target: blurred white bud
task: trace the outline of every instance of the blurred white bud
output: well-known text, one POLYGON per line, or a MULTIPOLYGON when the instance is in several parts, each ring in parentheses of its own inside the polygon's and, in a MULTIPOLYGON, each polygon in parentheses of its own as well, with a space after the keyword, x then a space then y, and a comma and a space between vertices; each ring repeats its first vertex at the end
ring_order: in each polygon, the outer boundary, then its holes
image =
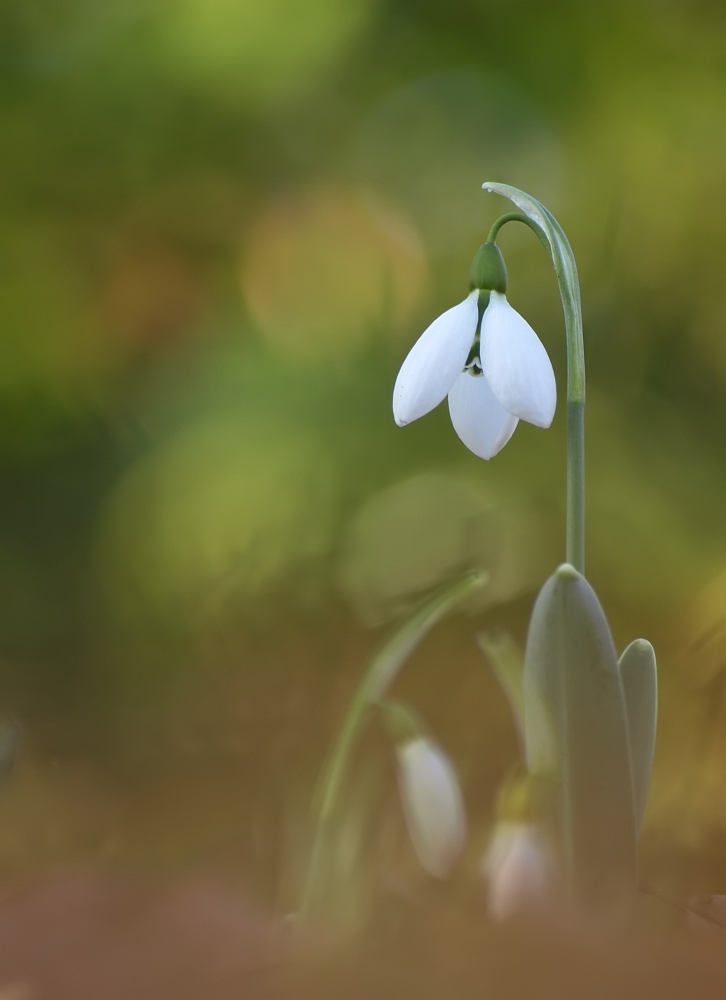
POLYGON ((396 746, 399 785, 405 818, 414 849, 422 865, 434 877, 445 878, 463 849, 466 838, 466 820, 461 791, 452 764, 441 748, 426 737, 419 736, 400 743, 396 746))
POLYGON ((550 868, 547 848, 538 830, 531 824, 501 820, 496 826, 488 847, 481 861, 481 871, 488 883, 488 906, 491 916, 501 921, 525 910, 535 909, 544 903, 547 890, 548 877, 550 868))

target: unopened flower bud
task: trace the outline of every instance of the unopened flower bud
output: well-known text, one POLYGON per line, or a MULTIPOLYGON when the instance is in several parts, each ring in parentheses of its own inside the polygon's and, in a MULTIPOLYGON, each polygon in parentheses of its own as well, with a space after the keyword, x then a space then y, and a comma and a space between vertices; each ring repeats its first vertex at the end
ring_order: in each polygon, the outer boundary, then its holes
POLYGON ((414 849, 422 865, 434 877, 445 878, 462 850, 466 839, 466 818, 460 788, 451 763, 443 751, 427 737, 419 736, 398 744, 396 748, 399 785, 404 814, 414 849))
POLYGON ((524 911, 538 908, 544 903, 548 886, 549 864, 547 849, 543 839, 535 826, 529 823, 501 821, 496 825, 488 848, 481 862, 481 870, 488 883, 488 909, 494 919, 502 921, 524 911))

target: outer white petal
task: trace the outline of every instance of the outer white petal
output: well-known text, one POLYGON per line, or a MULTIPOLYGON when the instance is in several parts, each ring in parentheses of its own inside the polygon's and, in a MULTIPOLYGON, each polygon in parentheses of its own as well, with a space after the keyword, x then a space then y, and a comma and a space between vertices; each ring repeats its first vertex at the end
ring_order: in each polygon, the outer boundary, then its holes
POLYGON ((401 427, 429 412, 442 401, 463 369, 475 336, 478 316, 478 292, 474 291, 462 302, 442 314, 430 325, 416 342, 404 361, 396 380, 393 396, 393 412, 396 423, 401 427))
POLYGON ((556 384, 553 369, 545 348, 531 327, 508 303, 504 294, 492 292, 482 320, 480 353, 483 372, 497 401, 510 413, 540 427, 548 427, 552 422, 556 405, 556 384))
POLYGON ((444 879, 463 848, 466 837, 466 818, 459 785, 453 767, 442 750, 428 738, 418 737, 397 745, 399 785, 404 814, 414 848, 423 867, 432 875, 444 879))
POLYGON ((448 400, 451 419, 456 432, 464 444, 476 455, 485 459, 490 459, 501 450, 511 437, 518 423, 518 418, 503 409, 497 401, 483 375, 473 376, 467 371, 460 375, 449 392, 448 400))

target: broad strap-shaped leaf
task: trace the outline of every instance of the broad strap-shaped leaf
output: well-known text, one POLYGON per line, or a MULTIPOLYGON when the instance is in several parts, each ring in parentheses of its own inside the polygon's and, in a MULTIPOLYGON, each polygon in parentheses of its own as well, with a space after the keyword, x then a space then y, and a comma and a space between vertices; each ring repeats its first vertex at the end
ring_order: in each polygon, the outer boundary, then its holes
POLYGON ((631 763, 635 809, 636 829, 640 830, 649 792, 656 736, 657 716, 657 670, 655 653, 652 646, 646 639, 636 639, 626 648, 620 658, 619 665, 626 706, 630 743, 631 763))
POLYGON ((604 909, 619 908, 631 900, 637 888, 636 834, 626 710, 617 659, 608 625, 598 599, 587 581, 569 565, 562 565, 544 585, 535 604, 528 634, 524 672, 525 714, 528 767, 533 774, 542 776, 549 801, 541 804, 543 823, 548 824, 566 893, 575 903, 604 909))

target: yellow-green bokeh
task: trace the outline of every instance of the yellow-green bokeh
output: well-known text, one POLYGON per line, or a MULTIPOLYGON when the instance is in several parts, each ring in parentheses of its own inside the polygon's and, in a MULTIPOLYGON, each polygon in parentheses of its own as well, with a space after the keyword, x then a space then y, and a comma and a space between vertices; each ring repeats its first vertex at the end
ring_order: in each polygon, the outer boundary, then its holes
MULTIPOLYGON (((450 575, 481 561, 492 577, 482 603, 432 635, 401 680, 401 690, 455 756, 472 810, 472 844, 484 843, 499 782, 518 761, 517 735, 474 640, 479 629, 508 631, 521 644, 536 588, 564 554, 565 358, 561 307, 548 257, 526 227, 505 227, 499 240, 509 271, 509 299, 541 336, 555 367, 561 399, 550 431, 521 425, 503 452, 487 464, 465 451, 443 406, 405 429, 393 424, 390 393, 402 358, 428 323, 466 295, 469 261, 505 202, 480 190, 490 178, 524 186, 556 213, 573 246, 581 277, 587 362, 587 570, 612 622, 618 648, 643 633, 657 648, 662 679, 661 736, 643 842, 644 868, 686 894, 723 881, 726 813, 723 698, 726 456, 726 18, 717 2, 406 2, 402 0, 31 0, 7 0, 0 15, 0 712, 21 716, 32 747, 0 836, 0 866, 14 872, 74 861, 163 865, 166 844, 177 868, 209 865, 219 856, 271 906, 292 908, 310 793, 330 736, 381 627, 450 575), (58 787, 89 806, 88 822, 72 823, 58 787), (34 843, 27 830, 47 820, 51 832, 34 843), (211 787, 209 821, 199 803, 211 787), (195 809, 196 827, 179 821, 195 809)), ((386 746, 369 745, 382 822, 358 812, 350 843, 380 849, 409 899, 421 889, 386 782, 386 746)))

